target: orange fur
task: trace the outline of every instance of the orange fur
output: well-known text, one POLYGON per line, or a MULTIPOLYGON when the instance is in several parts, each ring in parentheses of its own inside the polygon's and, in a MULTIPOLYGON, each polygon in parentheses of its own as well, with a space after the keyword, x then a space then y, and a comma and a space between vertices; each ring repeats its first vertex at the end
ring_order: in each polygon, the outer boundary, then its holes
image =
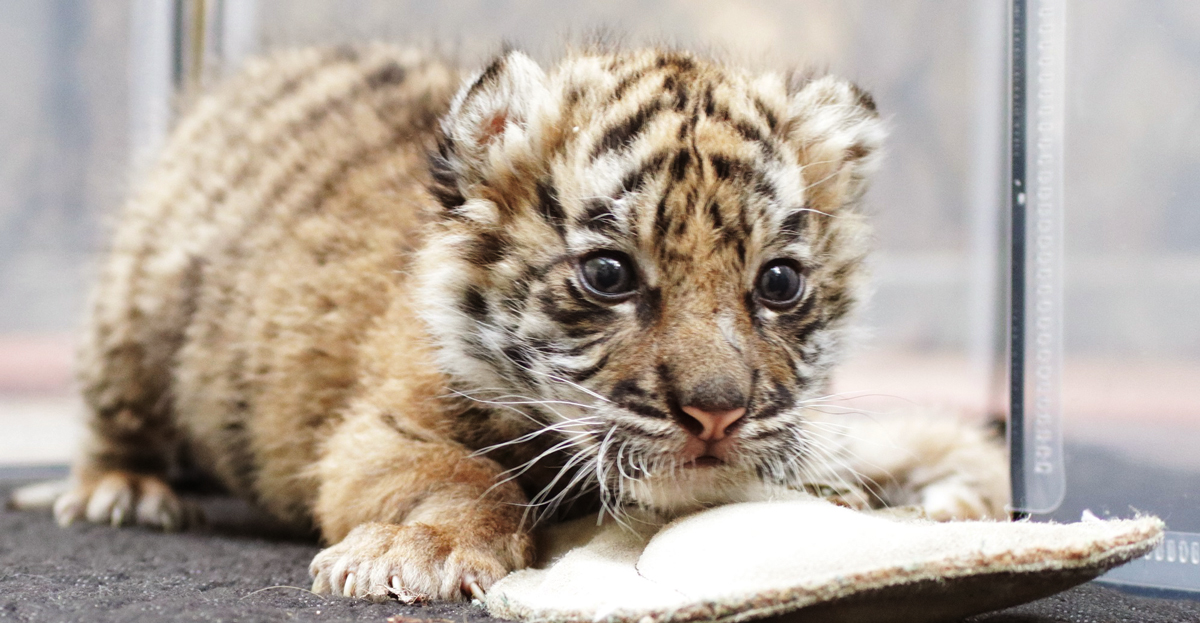
MULTIPOLYGON (((370 45, 359 49, 292 51, 252 63, 242 76, 198 101, 177 127, 156 169, 124 209, 96 295, 79 367, 93 435, 55 512, 62 523, 80 519, 180 527, 188 512, 163 483, 173 464, 186 460, 288 523, 318 529, 328 547, 313 560, 314 590, 379 599, 406 590, 449 599, 469 596, 533 559, 532 519, 603 510, 617 517, 638 504, 668 511, 729 500, 762 483, 801 487, 812 477, 845 481, 861 474, 827 469, 848 457, 820 455, 807 435, 805 401, 819 397, 838 358, 863 274, 867 229, 857 208, 883 135, 873 101, 854 85, 829 77, 755 76, 677 51, 576 52, 547 73, 521 53, 508 53, 459 87, 456 70, 419 53, 370 45), (583 264, 598 252, 621 255, 636 274, 634 293, 607 299, 583 283, 583 264), (780 260, 806 283, 790 304, 768 305, 759 289, 765 267, 780 260), (687 418, 698 409, 745 413, 721 444, 705 446, 687 418)), ((891 503, 909 503, 928 490, 943 507, 976 494, 961 513, 994 514, 1002 507, 991 453, 977 464, 957 459, 990 441, 943 430, 932 437, 915 432, 912 449, 935 437, 947 440, 937 459, 897 464, 891 503), (955 460, 978 478, 959 478, 955 460), (967 486, 962 497, 947 478, 967 486)))

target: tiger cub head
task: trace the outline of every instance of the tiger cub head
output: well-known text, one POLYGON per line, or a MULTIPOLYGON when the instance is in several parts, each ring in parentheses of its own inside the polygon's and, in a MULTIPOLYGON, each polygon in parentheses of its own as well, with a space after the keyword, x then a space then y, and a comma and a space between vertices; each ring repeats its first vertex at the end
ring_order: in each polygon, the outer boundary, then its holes
POLYGON ((845 339, 847 316, 855 305, 868 233, 857 205, 885 133, 871 97, 853 84, 831 77, 774 74, 751 75, 679 51, 645 51, 570 56, 548 71, 520 52, 505 53, 464 85, 442 122, 438 146, 431 156, 431 191, 444 208, 421 258, 421 307, 438 347, 439 361, 457 392, 512 408, 569 441, 575 485, 596 487, 615 502, 667 509, 714 497, 749 480, 795 485, 802 481, 814 444, 805 427, 805 403, 823 395, 845 339))

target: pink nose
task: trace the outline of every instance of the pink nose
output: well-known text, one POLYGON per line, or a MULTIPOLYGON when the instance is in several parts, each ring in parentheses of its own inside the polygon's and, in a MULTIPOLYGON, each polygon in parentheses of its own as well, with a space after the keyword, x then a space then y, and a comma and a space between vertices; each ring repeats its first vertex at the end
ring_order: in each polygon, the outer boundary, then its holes
POLYGON ((690 406, 683 406, 682 410, 701 425, 702 431, 697 435, 700 440, 707 441, 722 440, 726 435, 726 430, 744 415, 746 408, 718 411, 706 411, 690 406))

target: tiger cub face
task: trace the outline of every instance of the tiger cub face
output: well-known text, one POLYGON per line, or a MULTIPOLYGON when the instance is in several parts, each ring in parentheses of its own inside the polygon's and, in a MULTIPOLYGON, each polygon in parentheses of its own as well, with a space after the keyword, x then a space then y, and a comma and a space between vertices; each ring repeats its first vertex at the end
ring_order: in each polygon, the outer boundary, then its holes
POLYGON ((469 81, 453 101, 431 161, 433 193, 445 208, 420 259, 422 309, 438 348, 440 362, 457 392, 514 410, 513 422, 535 421, 570 451, 563 480, 578 488, 596 487, 609 503, 632 503, 665 509, 716 500, 752 480, 794 484, 802 479, 812 447, 805 425, 805 400, 822 395, 844 340, 845 320, 855 303, 867 233, 856 208, 884 133, 871 98, 852 84, 829 77, 749 75, 680 52, 649 51, 572 56, 548 72, 520 52, 507 53, 469 81))

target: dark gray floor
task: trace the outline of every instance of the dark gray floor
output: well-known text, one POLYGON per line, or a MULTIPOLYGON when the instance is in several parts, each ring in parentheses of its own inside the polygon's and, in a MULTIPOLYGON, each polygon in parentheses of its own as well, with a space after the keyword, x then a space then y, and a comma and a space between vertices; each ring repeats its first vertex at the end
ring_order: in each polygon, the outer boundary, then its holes
POLYGON ((1065 498, 1050 518, 1060 521, 1077 521, 1085 508, 1100 517, 1131 517, 1139 510, 1150 511, 1162 518, 1173 531, 1200 532, 1200 490, 1195 486, 1200 480, 1200 473, 1184 469, 1163 467, 1132 459, 1113 449, 1100 446, 1080 444, 1066 444, 1065 449, 1067 490, 1065 498))
MULTIPOLYGON (((203 531, 168 534, 133 528, 120 529, 80 524, 64 530, 54 525, 48 514, 0 511, 0 621, 124 621, 373 621, 382 623, 392 616, 465 622, 492 620, 481 610, 465 604, 432 604, 416 607, 317 596, 305 591, 309 583, 306 567, 318 548, 311 540, 279 538, 267 521, 240 502, 216 496, 201 498, 211 525, 203 531)), ((1126 622, 1142 623, 1200 621, 1200 602, 1160 600, 1128 595, 1096 585, 1086 585, 1031 604, 970 619, 973 623, 1126 622)), ((54 474, 0 471, 0 500, 19 482, 54 474)))

